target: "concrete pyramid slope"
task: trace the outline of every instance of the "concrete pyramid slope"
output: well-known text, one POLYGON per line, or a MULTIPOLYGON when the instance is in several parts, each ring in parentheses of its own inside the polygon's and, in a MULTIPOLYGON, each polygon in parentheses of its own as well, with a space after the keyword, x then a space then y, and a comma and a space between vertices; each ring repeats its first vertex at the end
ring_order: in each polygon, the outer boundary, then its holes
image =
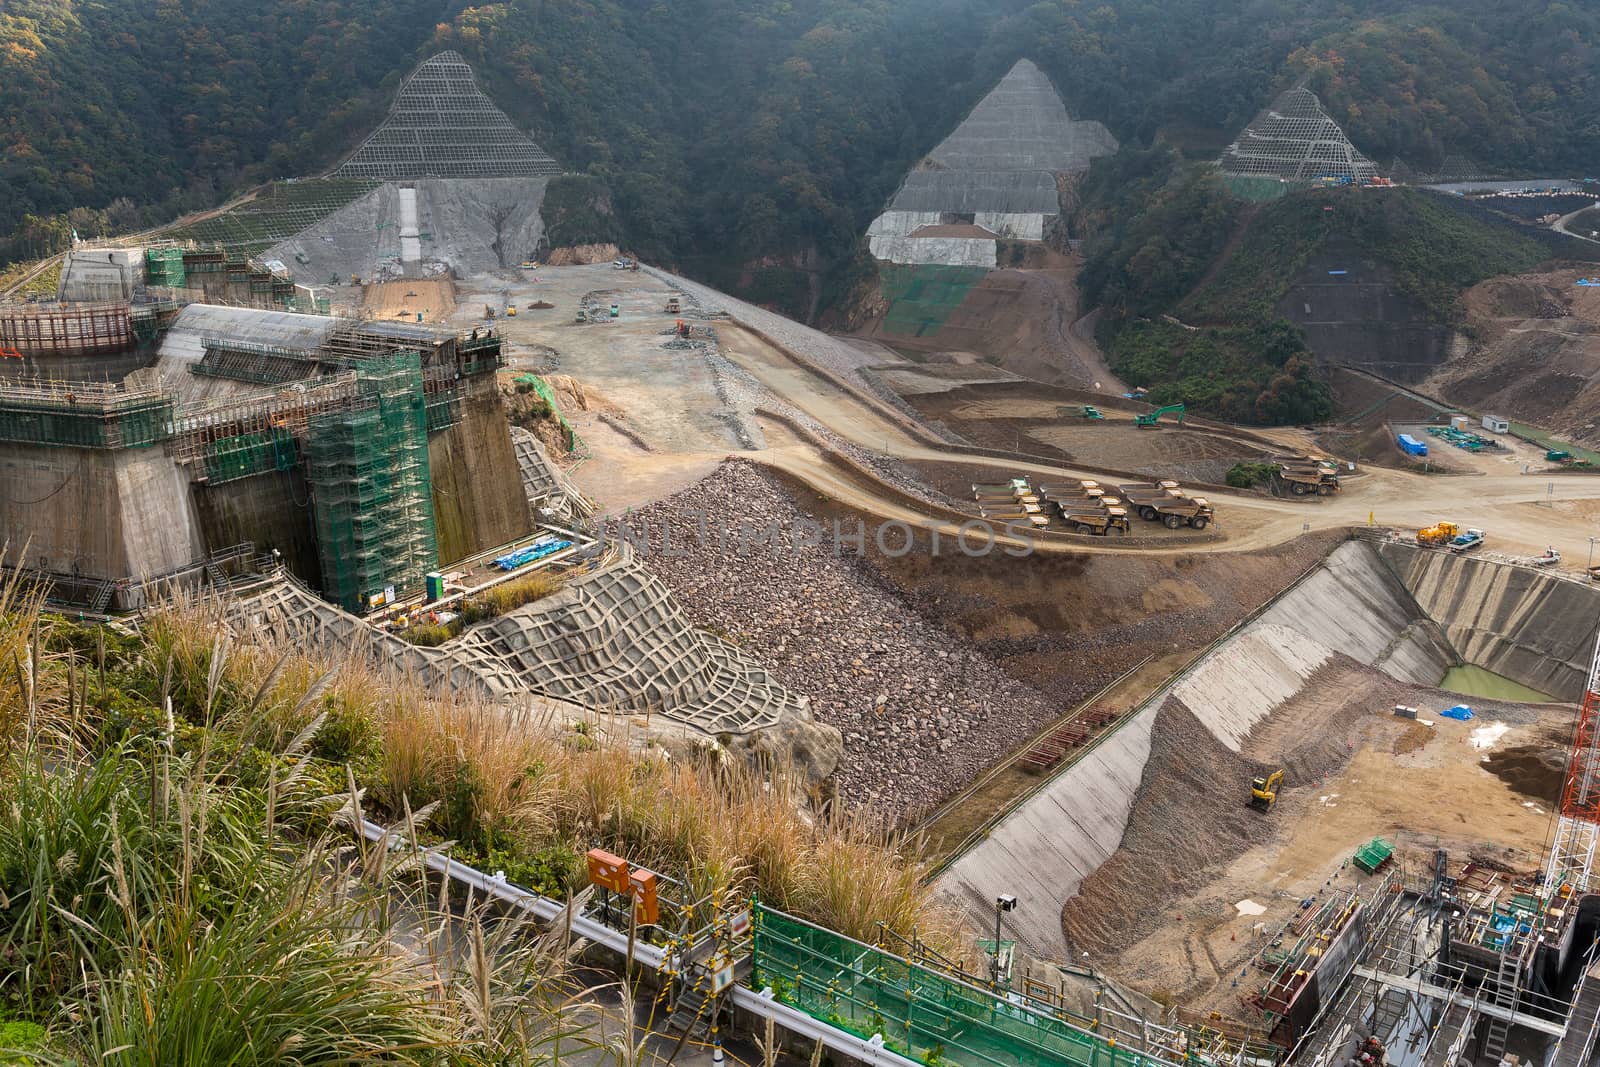
POLYGON ((1032 170, 1070 172, 1085 169, 1093 158, 1115 151, 1117 143, 1100 122, 1072 120, 1047 76, 1031 61, 1023 59, 983 98, 963 122, 929 154, 928 160, 938 168, 968 171, 1003 171, 1032 170))
POLYGON ((907 177, 886 210, 867 231, 876 258, 895 263, 994 268, 998 239, 1042 241, 1059 215, 1058 176, 1083 171, 1094 158, 1117 151, 1117 141, 1100 122, 1072 120, 1047 76, 1032 61, 1020 60, 947 137, 907 177), (964 236, 928 232, 929 227, 977 226, 989 236, 964 236))
POLYGON ((402 83, 387 118, 335 172, 337 177, 376 180, 414 180, 428 178, 546 177, 562 172, 556 161, 511 122, 478 87, 472 70, 459 53, 447 50, 425 61, 402 83))
POLYGON ((1327 113, 1316 95, 1302 86, 1284 92, 1252 121, 1223 154, 1218 164, 1225 173, 1245 176, 1278 178, 1293 181, 1311 181, 1325 176, 1359 181, 1377 176, 1377 166, 1355 148, 1338 124, 1327 113))

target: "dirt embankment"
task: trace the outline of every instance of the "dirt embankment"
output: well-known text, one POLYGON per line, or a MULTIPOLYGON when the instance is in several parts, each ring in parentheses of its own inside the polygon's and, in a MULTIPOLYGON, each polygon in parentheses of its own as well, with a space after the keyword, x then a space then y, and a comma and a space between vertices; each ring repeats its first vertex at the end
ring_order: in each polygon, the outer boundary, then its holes
POLYGON ((1089 329, 1073 329, 1082 312, 1076 283, 1082 260, 1034 242, 1007 242, 1002 247, 1001 269, 992 270, 933 328, 925 327, 915 334, 885 331, 882 323, 889 307, 876 286, 855 301, 848 322, 850 330, 909 353, 965 353, 1039 382, 1119 393, 1127 389, 1110 371, 1089 329))
MULTIPOLYGON (((504 372, 497 376, 497 385, 508 422, 532 431, 550 455, 557 458, 566 455, 571 450, 567 434, 556 412, 529 384, 516 381, 518 374, 504 372)), ((585 387, 574 378, 564 375, 547 375, 545 379, 556 398, 559 411, 570 419, 578 412, 590 410, 591 402, 585 387)))
POLYGON ((1577 286, 1578 279, 1597 275, 1594 267, 1492 279, 1468 290, 1460 299, 1469 332, 1455 355, 1423 384, 1424 391, 1470 408, 1540 425, 1563 437, 1591 447, 1600 445, 1600 288, 1577 286))

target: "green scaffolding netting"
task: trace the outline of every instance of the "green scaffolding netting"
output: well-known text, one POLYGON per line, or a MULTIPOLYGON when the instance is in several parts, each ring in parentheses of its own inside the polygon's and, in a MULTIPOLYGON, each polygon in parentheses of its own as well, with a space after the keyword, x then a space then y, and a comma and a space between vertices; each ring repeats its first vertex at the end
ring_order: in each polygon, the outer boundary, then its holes
POLYGON ((425 575, 438 564, 427 441, 427 416, 419 352, 403 351, 362 361, 357 367, 358 387, 363 403, 354 410, 319 415, 310 419, 305 471, 313 496, 313 511, 326 596, 358 614, 378 605, 390 589, 398 596, 422 587, 425 575))
POLYGON ((273 471, 287 471, 299 462, 299 451, 296 441, 287 429, 279 427, 270 432, 237 435, 214 442, 207 446, 203 456, 203 464, 208 483, 214 485, 273 471))
POLYGON ((930 1064, 942 1062, 968 1067, 1152 1067, 1163 1062, 1144 1054, 1115 1047, 1115 1043, 1053 1016, 1025 1008, 1004 997, 758 904, 754 910, 753 985, 770 986, 779 1000, 814 1017, 866 1038, 880 1033, 889 1049, 930 1064))
POLYGON ((987 275, 987 269, 980 267, 884 264, 879 268, 882 292, 889 305, 883 324, 884 332, 919 337, 937 333, 949 316, 965 299, 969 291, 987 275))
POLYGON ((134 400, 105 402, 92 398, 76 400, 70 390, 33 399, 18 397, 0 398, 0 440, 39 445, 111 449, 145 447, 169 438, 173 431, 174 406, 171 397, 154 397, 134 400))

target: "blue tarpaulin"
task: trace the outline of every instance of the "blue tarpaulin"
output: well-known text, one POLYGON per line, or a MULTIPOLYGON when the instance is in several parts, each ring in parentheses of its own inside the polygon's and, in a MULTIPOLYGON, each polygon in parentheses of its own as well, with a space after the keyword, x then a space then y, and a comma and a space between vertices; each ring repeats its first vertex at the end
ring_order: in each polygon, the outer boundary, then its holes
POLYGON ((545 537, 529 545, 496 558, 493 563, 500 569, 510 571, 544 558, 572 545, 570 540, 545 537))
POLYGON ((1463 704, 1454 706, 1441 712, 1442 717, 1463 721, 1470 720, 1474 714, 1472 710, 1469 706, 1463 704))

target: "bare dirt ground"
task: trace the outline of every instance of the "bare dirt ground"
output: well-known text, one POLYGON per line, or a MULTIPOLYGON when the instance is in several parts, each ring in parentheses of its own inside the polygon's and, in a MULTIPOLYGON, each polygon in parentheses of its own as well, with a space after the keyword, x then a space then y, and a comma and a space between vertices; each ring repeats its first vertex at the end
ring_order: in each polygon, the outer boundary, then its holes
POLYGON ((364 287, 362 304, 363 312, 377 319, 402 319, 415 322, 420 312, 425 323, 444 322, 454 312, 456 304, 456 290, 454 281, 448 278, 428 280, 416 279, 372 284, 364 287))
POLYGON ((1423 389, 1454 402, 1547 427, 1559 436, 1582 445, 1600 445, 1600 341, 1600 288, 1579 287, 1576 280, 1596 275, 1593 266, 1544 274, 1490 279, 1462 294, 1461 301, 1475 339, 1430 377, 1423 389))
POLYGON ((1157 723, 1151 757, 1121 849, 1063 908, 1064 929, 1076 952, 1088 952, 1095 966, 1146 993, 1174 996, 1194 1008, 1222 1011, 1244 1021, 1259 1021, 1242 1000, 1262 978, 1247 962, 1305 901, 1369 879, 1347 862, 1356 847, 1377 835, 1430 856, 1434 846, 1451 850, 1453 863, 1484 853, 1518 868, 1535 868, 1546 845, 1561 768, 1550 766, 1549 753, 1559 762, 1573 713, 1567 707, 1472 700, 1477 717, 1465 723, 1439 718, 1428 725, 1397 718, 1389 711, 1396 702, 1436 708, 1455 702, 1454 695, 1402 683, 1343 658, 1325 667, 1253 733, 1238 754, 1224 747, 1179 704, 1168 704, 1157 723), (1286 766, 1286 783, 1274 811, 1264 816, 1245 807, 1251 776, 1286 766), (1243 900, 1264 907, 1258 915, 1236 907, 1243 900))
MULTIPOLYGON (((742 451, 726 420, 729 404, 705 360, 693 361, 660 346, 673 320, 661 303, 673 288, 646 273, 617 272, 603 266, 502 273, 461 283, 464 291, 501 293, 525 302, 541 296, 556 307, 500 323, 514 345, 546 346, 556 352, 557 369, 572 374, 609 397, 652 451, 617 448, 610 468, 581 471, 603 498, 607 483, 630 480, 642 490, 674 464, 667 456, 681 455, 689 466, 704 470, 710 455, 742 451), (619 320, 574 327, 571 316, 585 292, 614 289, 623 308, 619 320)), ((1492 546, 1512 554, 1536 555, 1552 544, 1564 553, 1570 570, 1580 568, 1593 526, 1564 510, 1530 507, 1547 499, 1555 503, 1600 498, 1600 479, 1555 478, 1553 494, 1546 496, 1547 479, 1508 472, 1469 478, 1437 478, 1369 468, 1338 497, 1313 502, 1271 499, 1251 494, 1208 493, 1218 508, 1221 537, 1207 551, 1248 551, 1288 541, 1308 532, 1377 523, 1412 530, 1444 519, 1488 530, 1492 546)), ((1105 477, 1099 469, 1072 461, 1008 460, 922 445, 905 432, 904 414, 886 412, 877 398, 845 389, 839 378, 807 368, 807 351, 780 348, 748 331, 713 322, 723 340, 722 355, 753 379, 750 388, 788 403, 854 446, 902 461, 968 464, 1030 477, 1105 477)), ((926 522, 928 516, 871 478, 845 474, 808 442, 790 442, 745 453, 871 515, 926 522)), ((1091 553, 1130 551, 1162 553, 1181 549, 1121 549, 1098 539, 1080 550, 1091 553)), ((453 321, 472 324, 475 297, 463 297, 453 321)), ((1273 435, 1287 447, 1309 435, 1292 429, 1273 435)), ((790 323, 791 344, 804 345, 812 334, 790 323)), ((1002 421, 991 433, 1009 432, 1002 421)))
POLYGON ((885 333, 876 324, 863 335, 893 347, 933 354, 956 353, 968 355, 1040 382, 1083 388, 1099 394, 1120 395, 1129 388, 1111 372, 1093 337, 1093 318, 1081 318, 1076 278, 1082 266, 1082 257, 1041 249, 1030 269, 991 271, 950 314, 937 332, 924 338, 885 333))

